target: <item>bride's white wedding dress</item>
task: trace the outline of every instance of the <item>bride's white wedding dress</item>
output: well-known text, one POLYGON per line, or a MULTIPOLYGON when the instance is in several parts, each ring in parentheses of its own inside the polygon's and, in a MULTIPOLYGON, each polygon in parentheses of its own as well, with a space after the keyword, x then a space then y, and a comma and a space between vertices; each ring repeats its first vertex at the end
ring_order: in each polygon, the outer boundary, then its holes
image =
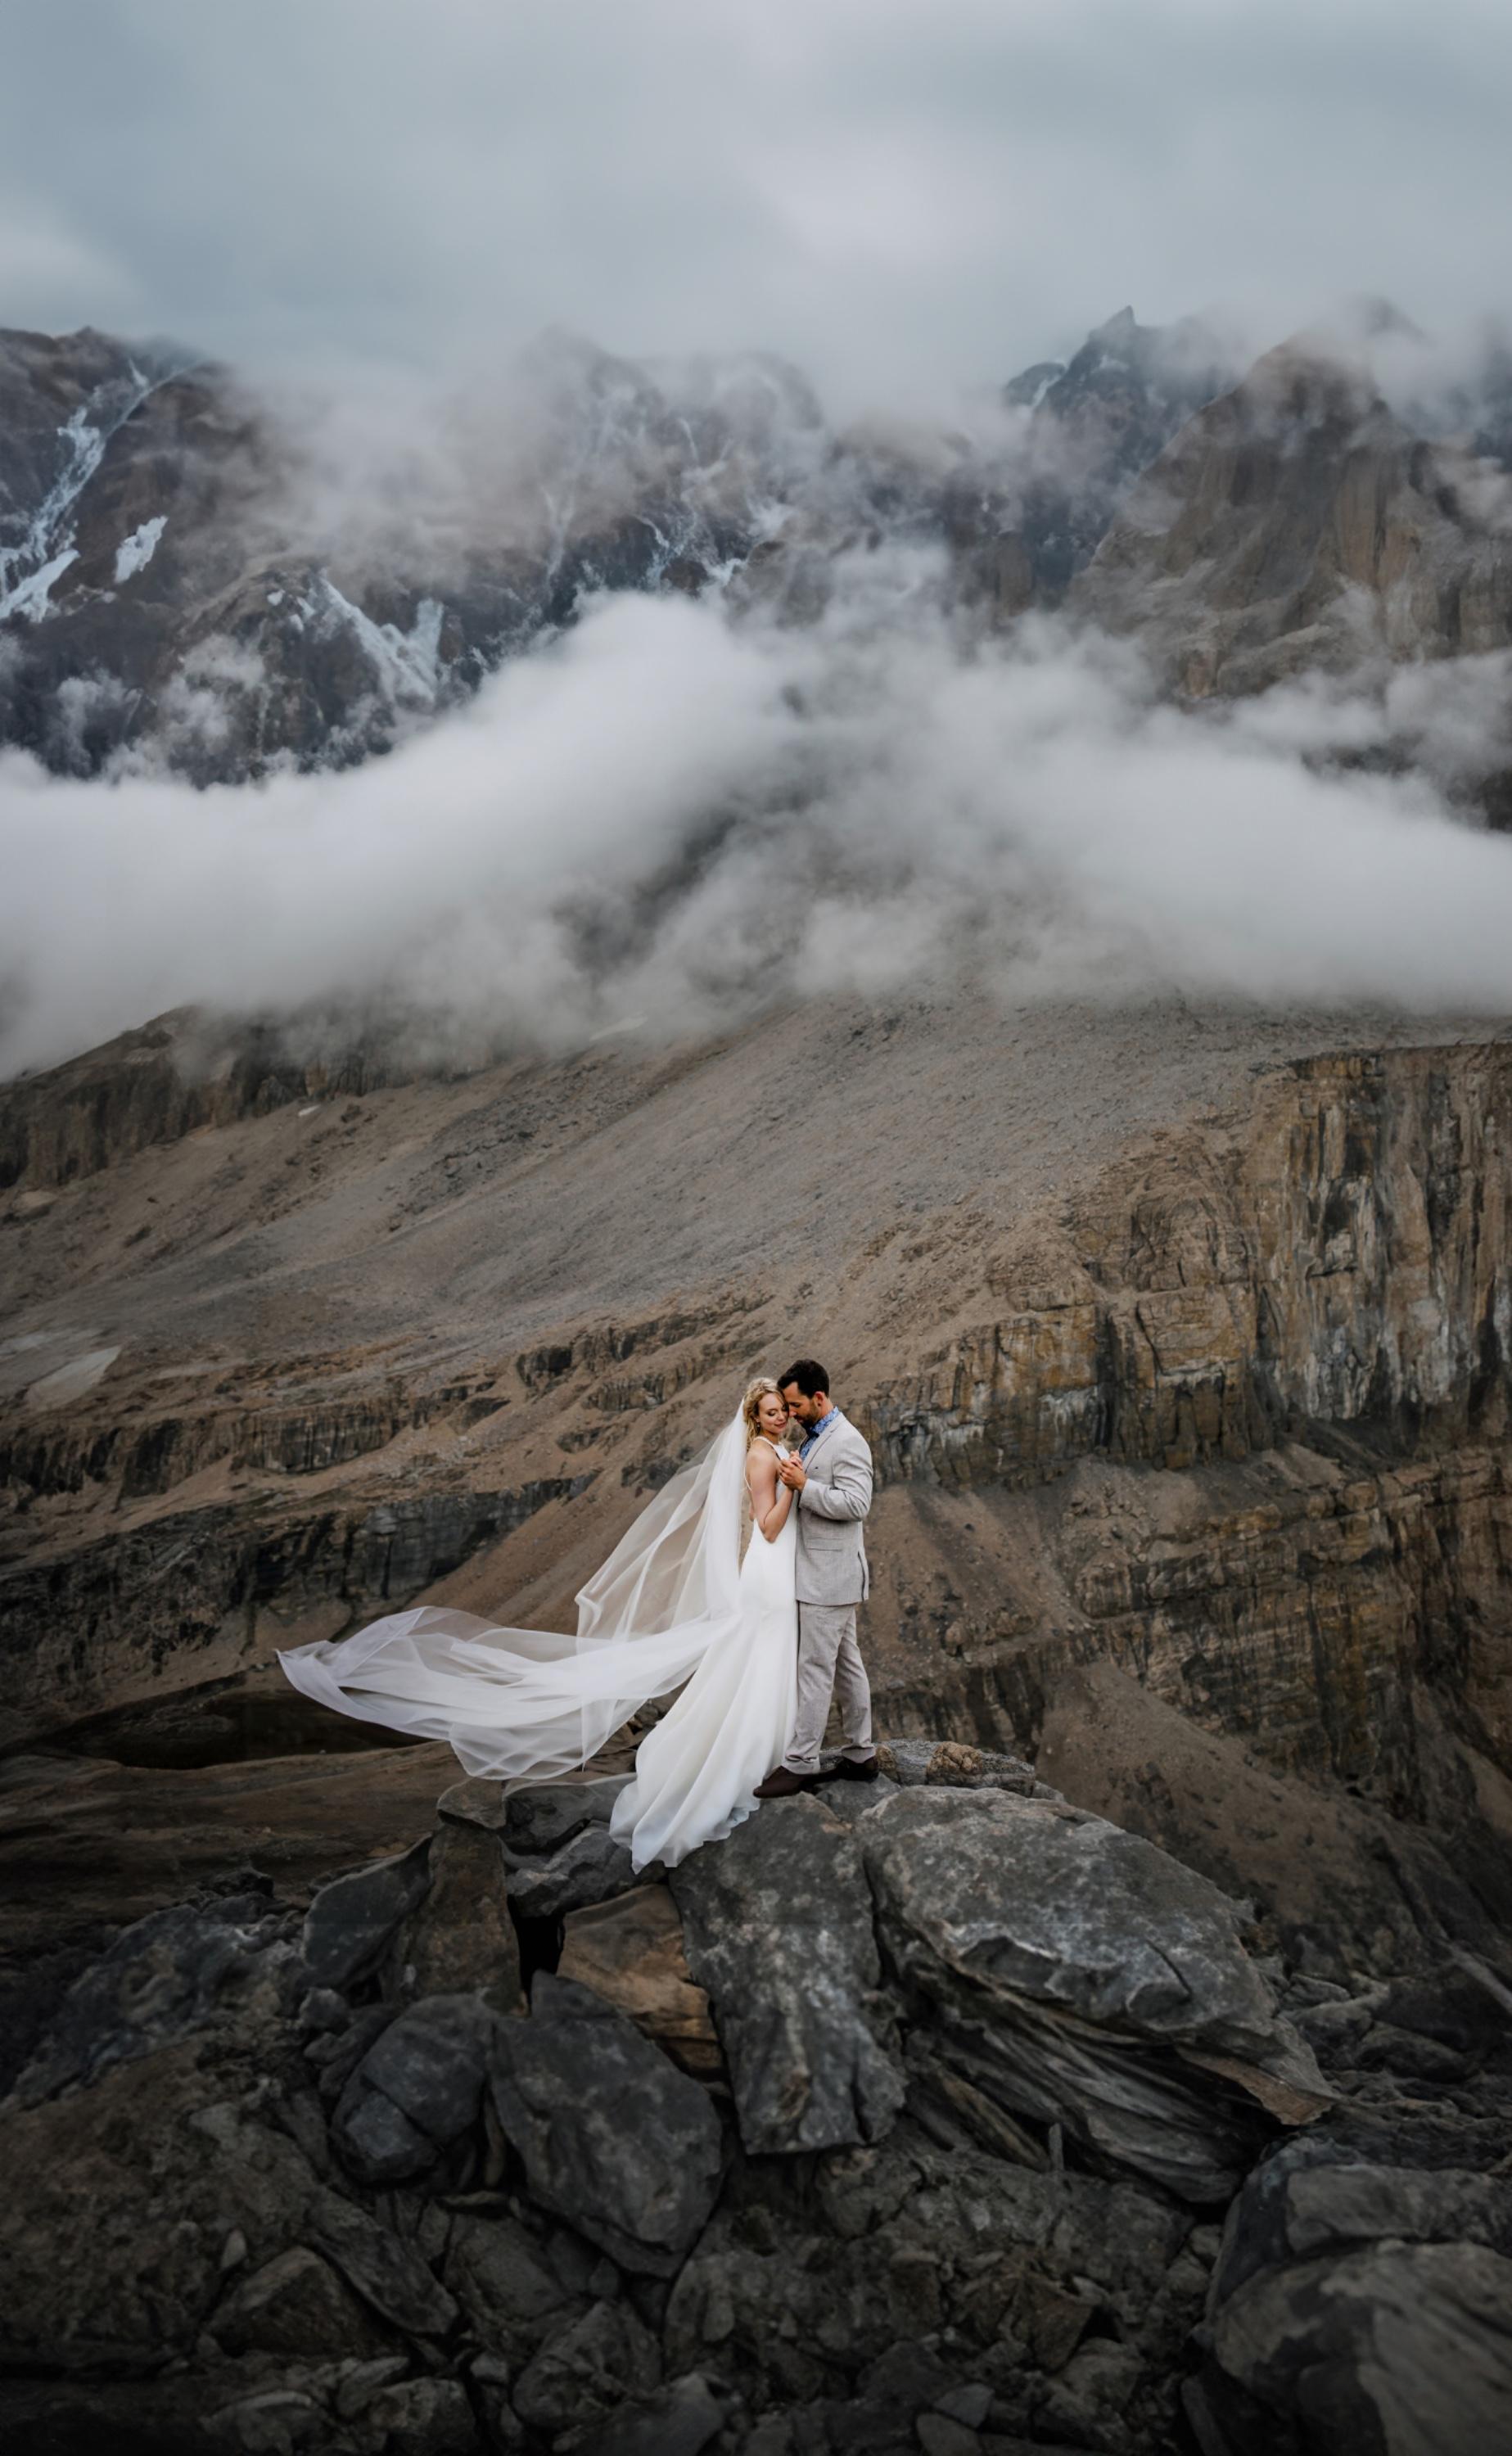
POLYGON ((629 1842, 637 1866, 660 1857, 669 1867, 702 1841, 722 1838, 755 1810, 754 1788, 786 1755, 796 1712, 797 1623, 795 1586, 797 1510, 793 1506, 773 1542, 753 1526, 739 1573, 739 1627, 730 1638, 709 1648, 670 1709, 639 1744, 634 1779, 616 1802, 611 1830, 629 1842))
POLYGON ((423 1607, 385 1617, 348 1638, 280 1652, 283 1670, 305 1694, 350 1715, 419 1737, 446 1739, 468 1773, 513 1782, 542 1781, 582 1765, 646 1702, 682 1693, 641 1742, 634 1777, 616 1802, 612 1830, 628 1843, 637 1868, 659 1858, 670 1867, 704 1841, 721 1838, 754 1810, 753 1788, 786 1754, 797 1702, 796 1510, 771 1544, 755 1528, 741 1560, 746 1443, 744 1421, 738 1416, 704 1455, 664 1487, 580 1593, 577 1634, 504 1628, 447 1607, 423 1607))

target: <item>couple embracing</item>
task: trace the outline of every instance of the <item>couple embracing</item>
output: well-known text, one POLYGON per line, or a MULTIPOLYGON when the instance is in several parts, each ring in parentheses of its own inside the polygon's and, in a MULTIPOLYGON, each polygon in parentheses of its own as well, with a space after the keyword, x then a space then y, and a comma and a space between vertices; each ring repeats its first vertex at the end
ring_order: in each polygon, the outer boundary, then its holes
POLYGON ((579 1594, 576 1634, 506 1628, 446 1607, 423 1607, 383 1618, 350 1637, 281 1653, 282 1668, 302 1691, 345 1713, 417 1736, 448 1741, 468 1773, 513 1782, 541 1781, 586 1764, 631 1716, 653 1701, 673 1700, 640 1743, 633 1779, 618 1796, 611 1824, 641 1868, 657 1859, 670 1867, 705 1841, 724 1837, 764 1800, 795 1794, 831 1778, 874 1779, 869 1691, 856 1639, 856 1608, 869 1588, 863 1531, 873 1490, 868 1445, 830 1399, 825 1369, 807 1358, 750 1385, 736 1415, 701 1457, 667 1482, 579 1594), (845 1747, 832 1772, 820 1770, 820 1748, 832 1694, 839 1705, 845 1747))

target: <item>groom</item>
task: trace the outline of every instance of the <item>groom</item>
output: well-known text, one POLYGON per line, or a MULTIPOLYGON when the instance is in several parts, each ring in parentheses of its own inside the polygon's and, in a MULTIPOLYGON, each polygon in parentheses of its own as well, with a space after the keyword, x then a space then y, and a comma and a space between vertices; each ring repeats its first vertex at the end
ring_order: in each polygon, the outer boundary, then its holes
POLYGON ((870 1590, 862 1527, 871 1504, 873 1472, 869 1446, 828 1398, 828 1374, 813 1359, 801 1359, 780 1378, 779 1390, 790 1416, 807 1433, 797 1457, 779 1465, 779 1477, 794 1493, 799 1634, 797 1711, 787 1757, 754 1791, 758 1799, 790 1796, 834 1777, 874 1781, 879 1768, 871 1738, 869 1686, 856 1638, 856 1607, 870 1590), (835 1773, 821 1773, 819 1756, 831 1696, 838 1696, 845 1743, 835 1773))

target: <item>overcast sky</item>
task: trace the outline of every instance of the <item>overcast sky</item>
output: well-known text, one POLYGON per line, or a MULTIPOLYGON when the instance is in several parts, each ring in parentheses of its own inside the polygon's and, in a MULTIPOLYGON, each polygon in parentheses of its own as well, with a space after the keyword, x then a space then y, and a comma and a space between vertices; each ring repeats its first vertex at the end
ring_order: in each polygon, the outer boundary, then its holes
POLYGON ((1512 10, 1500 0, 5 0, 0 93, 0 323, 168 333, 257 369, 393 354, 439 369, 562 321, 631 353, 761 344, 789 353, 813 371, 834 406, 924 400, 1063 350, 1125 302, 1151 322, 1219 300, 1245 310, 1269 339, 1342 292, 1385 292, 1430 327, 1509 303, 1505 249, 1512 114, 1512 10))

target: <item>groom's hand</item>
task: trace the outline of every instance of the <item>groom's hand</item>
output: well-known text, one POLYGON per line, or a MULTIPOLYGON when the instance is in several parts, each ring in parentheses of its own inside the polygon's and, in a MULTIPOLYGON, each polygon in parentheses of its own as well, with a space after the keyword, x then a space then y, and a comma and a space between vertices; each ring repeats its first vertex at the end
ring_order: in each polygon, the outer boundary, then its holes
POLYGON ((805 1468, 795 1458, 789 1458, 778 1463, 777 1471, 780 1481, 791 1490, 802 1491, 807 1480, 805 1468))

